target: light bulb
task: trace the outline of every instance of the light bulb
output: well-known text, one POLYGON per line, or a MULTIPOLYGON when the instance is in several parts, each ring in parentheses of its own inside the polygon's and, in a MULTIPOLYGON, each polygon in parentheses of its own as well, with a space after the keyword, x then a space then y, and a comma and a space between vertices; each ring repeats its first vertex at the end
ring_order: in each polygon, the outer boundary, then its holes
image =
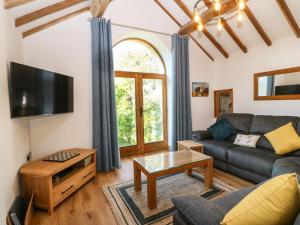
POLYGON ((244 10, 245 8, 245 4, 244 0, 240 0, 238 6, 239 6, 239 10, 244 10))
POLYGON ((219 11, 221 8, 221 4, 219 0, 215 0, 214 7, 216 11, 219 11))
POLYGON ((238 14, 238 21, 242 22, 240 21, 242 21, 244 16, 242 11, 239 11, 238 14))
POLYGON ((199 31, 203 31, 204 27, 203 23, 200 21, 197 26, 197 30, 199 31))
POLYGON ((201 19, 198 11, 197 8, 195 8, 194 13, 194 20, 197 24, 200 20, 201 19))
POLYGON ((221 31, 223 27, 223 25, 220 17, 218 20, 218 23, 217 27, 218 31, 221 31))

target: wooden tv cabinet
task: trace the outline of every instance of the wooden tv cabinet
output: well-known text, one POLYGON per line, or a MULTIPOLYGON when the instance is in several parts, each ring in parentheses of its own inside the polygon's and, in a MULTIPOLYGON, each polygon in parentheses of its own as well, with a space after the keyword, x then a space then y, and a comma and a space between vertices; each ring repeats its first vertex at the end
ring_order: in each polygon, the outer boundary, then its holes
POLYGON ((34 206, 43 209, 47 209, 49 214, 51 215, 55 207, 90 180, 96 176, 96 151, 93 149, 68 149, 62 151, 79 152, 79 155, 64 162, 55 162, 43 161, 43 159, 36 160, 22 166, 20 170, 22 186, 22 195, 29 201, 32 194, 34 193, 34 206), (83 161, 91 156, 91 163, 84 166, 83 161))

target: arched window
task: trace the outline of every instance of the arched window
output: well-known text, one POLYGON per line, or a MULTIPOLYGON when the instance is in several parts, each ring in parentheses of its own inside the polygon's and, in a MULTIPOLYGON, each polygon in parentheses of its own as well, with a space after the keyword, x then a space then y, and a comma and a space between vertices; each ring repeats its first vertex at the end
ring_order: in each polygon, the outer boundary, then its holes
POLYGON ((167 98, 166 93, 166 86, 165 65, 158 51, 148 42, 138 39, 127 39, 115 44, 113 51, 114 56, 115 82, 115 86, 118 126, 118 140, 122 155, 134 154, 151 151, 166 149, 168 148, 167 131, 167 119, 166 104, 167 98))
POLYGON ((114 58, 114 67, 116 71, 124 71, 137 72, 148 73, 165 74, 165 67, 161 57, 156 49, 149 43, 145 41, 138 39, 127 39, 129 40, 124 40, 120 42, 115 46, 113 50, 114 58))

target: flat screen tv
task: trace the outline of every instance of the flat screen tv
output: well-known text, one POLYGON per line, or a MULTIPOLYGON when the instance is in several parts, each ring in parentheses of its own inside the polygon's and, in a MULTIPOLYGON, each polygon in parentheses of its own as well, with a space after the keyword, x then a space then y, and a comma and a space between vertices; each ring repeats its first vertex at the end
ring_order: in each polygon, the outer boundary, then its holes
POLYGON ((43 115, 49 115, 73 112, 73 79, 72 77, 52 72, 32 67, 12 62, 10 63, 9 84, 10 104, 11 116, 12 118, 32 116, 43 115))

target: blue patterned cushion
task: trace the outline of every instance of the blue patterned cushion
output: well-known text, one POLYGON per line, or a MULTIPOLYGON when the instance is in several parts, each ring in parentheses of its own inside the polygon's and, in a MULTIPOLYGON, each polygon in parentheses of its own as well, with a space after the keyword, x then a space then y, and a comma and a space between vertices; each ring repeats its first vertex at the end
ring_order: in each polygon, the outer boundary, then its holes
POLYGON ((208 132, 213 136, 213 139, 218 140, 225 140, 229 138, 231 136, 235 134, 236 134, 236 129, 229 123, 227 119, 224 118, 217 121, 217 122, 208 128, 208 132))

